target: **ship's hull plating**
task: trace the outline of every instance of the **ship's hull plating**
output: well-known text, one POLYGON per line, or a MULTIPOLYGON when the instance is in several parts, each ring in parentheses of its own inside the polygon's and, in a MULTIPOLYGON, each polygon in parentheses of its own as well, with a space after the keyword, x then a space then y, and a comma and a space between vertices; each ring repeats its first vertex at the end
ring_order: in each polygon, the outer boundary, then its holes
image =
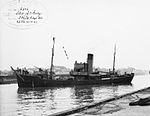
POLYGON ((130 74, 123 76, 116 77, 118 76, 111 78, 113 77, 109 78, 103 78, 96 80, 91 79, 87 80, 52 80, 42 79, 37 76, 25 75, 16 75, 17 77, 18 87, 21 88, 27 88, 44 87, 53 87, 66 86, 83 85, 94 85, 99 84, 97 85, 113 84, 130 84, 134 76, 134 74, 132 74, 128 75, 130 74))

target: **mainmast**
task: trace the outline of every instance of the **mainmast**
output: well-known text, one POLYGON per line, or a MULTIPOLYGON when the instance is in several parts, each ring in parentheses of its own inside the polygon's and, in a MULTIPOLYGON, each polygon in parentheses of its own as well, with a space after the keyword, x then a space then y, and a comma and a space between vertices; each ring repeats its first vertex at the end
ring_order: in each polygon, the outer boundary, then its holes
POLYGON ((53 64, 54 52, 54 47, 55 41, 55 37, 53 37, 53 45, 52 52, 51 61, 50 74, 50 79, 52 79, 53 71, 53 64))
POLYGON ((113 66, 113 75, 115 72, 115 61, 116 49, 116 43, 114 49, 114 53, 113 66))

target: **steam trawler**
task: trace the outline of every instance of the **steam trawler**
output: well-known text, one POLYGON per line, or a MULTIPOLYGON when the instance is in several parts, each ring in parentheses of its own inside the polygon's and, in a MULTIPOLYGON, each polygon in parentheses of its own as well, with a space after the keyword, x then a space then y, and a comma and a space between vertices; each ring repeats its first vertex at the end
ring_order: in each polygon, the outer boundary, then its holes
POLYGON ((107 72, 102 72, 106 74, 102 74, 99 72, 93 72, 93 54, 88 54, 87 61, 87 63, 79 63, 75 62, 74 66, 74 70, 70 71, 69 78, 55 78, 59 75, 56 75, 53 71, 54 66, 53 64, 54 52, 55 38, 53 38, 53 44, 51 60, 51 64, 50 71, 42 71, 37 74, 32 74, 26 73, 22 74, 16 70, 12 69, 14 68, 12 66, 11 68, 14 72, 17 78, 18 87, 21 88, 27 88, 46 87, 62 87, 66 86, 85 85, 94 85, 115 84, 131 84, 131 82, 134 76, 134 73, 120 75, 115 72, 115 57, 116 51, 115 49, 114 56, 113 67, 113 71, 107 72))

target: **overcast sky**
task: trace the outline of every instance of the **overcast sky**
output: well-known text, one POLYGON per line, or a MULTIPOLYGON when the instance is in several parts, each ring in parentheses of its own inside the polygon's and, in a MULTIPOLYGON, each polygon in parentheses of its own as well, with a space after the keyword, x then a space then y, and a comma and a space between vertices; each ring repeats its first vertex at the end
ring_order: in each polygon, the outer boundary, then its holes
MULTIPOLYGON (((9 65, 15 67, 34 67, 34 66, 46 68, 50 66, 51 55, 52 41, 52 37, 56 38, 55 50, 54 65, 59 65, 71 68, 73 68, 75 60, 79 62, 86 62, 87 57, 87 53, 94 53, 94 67, 112 68, 113 61, 113 57, 114 45, 116 44, 117 48, 116 59, 116 68, 122 68, 133 67, 139 69, 150 69, 150 4, 150 0, 35 0, 43 6, 46 12, 46 13, 44 22, 39 25, 34 26, 28 29, 21 29, 13 28, 4 23, 3 19, 1 19, 0 24, 0 70, 6 69, 10 69, 9 65), (69 58, 68 61, 63 50, 63 45, 67 53, 69 58)), ((1 9, 5 3, 9 2, 9 0, 1 0, 1 9)))

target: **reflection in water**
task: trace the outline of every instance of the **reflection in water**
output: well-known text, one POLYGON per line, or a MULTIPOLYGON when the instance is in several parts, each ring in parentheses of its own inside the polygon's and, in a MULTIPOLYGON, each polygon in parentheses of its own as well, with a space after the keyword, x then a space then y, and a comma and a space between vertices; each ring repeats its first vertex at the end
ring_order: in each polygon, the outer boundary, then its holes
POLYGON ((35 88, 33 89, 18 89, 18 101, 19 99, 18 105, 22 107, 19 107, 19 111, 25 111, 21 113, 23 114, 19 113, 21 112, 17 112, 22 115, 29 114, 29 111, 33 111, 31 112, 30 113, 33 113, 35 115, 39 115, 39 113, 43 115, 44 115, 53 110, 56 109, 57 103, 55 99, 56 99, 56 94, 57 88, 35 88))
POLYGON ((117 92, 118 90, 118 86, 117 85, 113 85, 112 88, 112 92, 114 97, 118 96, 117 92))
POLYGON ((0 90, 1 94, 0 99, 0 115, 4 116, 8 116, 13 115, 11 116, 22 115, 29 115, 36 116, 47 115, 61 111, 67 110, 75 107, 88 104, 93 102, 97 102, 104 99, 117 96, 137 89, 145 87, 150 85, 149 81, 146 79, 150 79, 148 76, 144 78, 144 75, 143 78, 137 77, 133 80, 133 85, 117 85, 101 86, 95 85, 97 86, 88 86, 90 85, 85 86, 81 86, 63 87, 44 88, 24 89, 18 89, 18 88, 17 84, 5 85, 0 85, 0 90), (140 80, 140 82, 138 78, 142 79, 140 80))
POLYGON ((26 89, 18 89, 18 103, 17 101, 18 106, 19 106, 17 111, 18 113, 18 115, 25 115, 31 113, 32 113, 35 115, 39 115, 39 113, 43 115, 55 113, 54 112, 62 111, 74 107, 84 105, 110 97, 119 95, 119 92, 120 94, 122 90, 128 89, 128 90, 132 88, 132 86, 130 85, 116 86, 118 85, 106 86, 92 86, 86 85, 88 86, 79 86, 59 88, 44 88, 26 89))
POLYGON ((92 86, 75 86, 74 89, 73 96, 72 94, 72 99, 75 99, 75 104, 73 105, 77 104, 75 105, 84 105, 84 103, 89 103, 93 102, 93 96, 94 98, 93 93, 93 91, 92 86))

